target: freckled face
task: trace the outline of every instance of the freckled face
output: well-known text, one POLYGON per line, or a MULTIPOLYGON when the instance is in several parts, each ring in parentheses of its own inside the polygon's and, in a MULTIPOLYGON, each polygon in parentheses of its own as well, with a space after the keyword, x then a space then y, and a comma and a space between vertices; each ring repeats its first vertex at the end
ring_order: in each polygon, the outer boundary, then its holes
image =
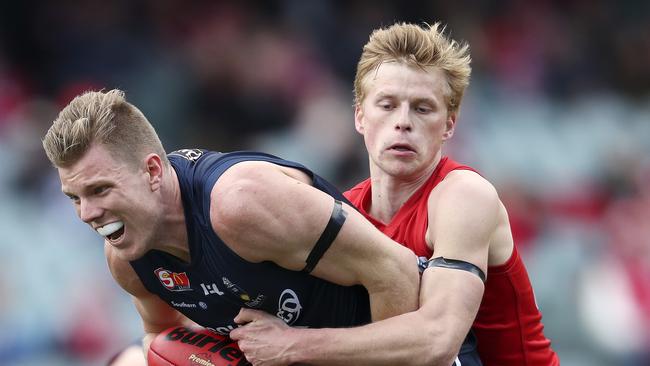
POLYGON ((355 126, 358 132, 362 134, 369 154, 371 171, 405 179, 415 179, 430 174, 440 160, 442 143, 453 135, 456 115, 448 113, 445 101, 445 94, 448 89, 446 79, 442 71, 432 68, 425 70, 396 62, 383 63, 377 71, 369 74, 364 80, 365 98, 355 110, 355 126))

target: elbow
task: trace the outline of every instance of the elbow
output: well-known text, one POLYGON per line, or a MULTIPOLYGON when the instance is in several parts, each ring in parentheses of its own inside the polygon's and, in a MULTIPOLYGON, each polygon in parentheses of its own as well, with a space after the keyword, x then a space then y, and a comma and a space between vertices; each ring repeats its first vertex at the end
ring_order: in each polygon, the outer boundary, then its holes
MULTIPOLYGON (((409 249, 405 247, 400 247, 400 253, 398 262, 396 264, 399 269, 398 271, 406 282, 405 286, 413 291, 414 297, 419 298, 420 282, 420 276, 417 256, 409 249)), ((416 302, 413 310, 418 309, 418 303, 416 302)))
POLYGON ((390 248, 389 255, 385 257, 382 266, 386 271, 389 271, 394 274, 400 274, 401 281, 407 282, 419 288, 420 277, 418 267, 418 260, 416 255, 409 249, 399 244, 393 243, 390 248))
POLYGON ((382 276, 376 278, 372 285, 366 286, 370 292, 387 294, 386 295, 394 306, 399 305, 396 313, 391 315, 392 316, 417 310, 419 306, 420 278, 417 263, 417 257, 407 248, 395 245, 394 251, 391 251, 390 255, 385 257, 380 267, 382 270, 382 276))
POLYGON ((383 275, 379 279, 376 284, 386 287, 395 285, 395 283, 390 283, 386 281, 386 277, 404 284, 408 284, 408 287, 419 289, 420 277, 418 266, 418 261, 417 257, 411 250, 396 243, 391 243, 387 250, 383 254, 381 262, 379 265, 382 270, 383 275))
POLYGON ((462 343, 462 339, 459 343, 456 336, 450 332, 442 330, 438 327, 432 327, 431 329, 425 332, 427 339, 431 340, 428 344, 426 349, 423 353, 423 360, 422 365, 435 365, 446 366, 453 365, 455 360, 459 353, 462 343))
POLYGON ((398 256, 400 264, 404 267, 408 269, 411 274, 419 277, 418 273, 417 258, 418 258, 412 250, 400 245, 398 246, 399 254, 398 256))

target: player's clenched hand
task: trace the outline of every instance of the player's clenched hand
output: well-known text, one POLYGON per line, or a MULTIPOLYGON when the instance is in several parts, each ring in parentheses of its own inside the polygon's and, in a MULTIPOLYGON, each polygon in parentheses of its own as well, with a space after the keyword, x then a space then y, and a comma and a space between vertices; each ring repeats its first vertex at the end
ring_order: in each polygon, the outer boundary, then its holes
POLYGON ((290 347, 293 343, 290 339, 291 329, 284 321, 270 314, 257 310, 242 308, 234 320, 237 323, 243 325, 230 332, 230 337, 238 342, 239 347, 249 362, 256 366, 284 366, 290 364, 290 347))

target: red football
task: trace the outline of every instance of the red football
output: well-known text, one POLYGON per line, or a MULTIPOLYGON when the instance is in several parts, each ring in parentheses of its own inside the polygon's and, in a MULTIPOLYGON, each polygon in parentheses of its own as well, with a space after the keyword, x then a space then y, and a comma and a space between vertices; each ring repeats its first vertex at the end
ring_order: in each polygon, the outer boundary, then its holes
POLYGON ((251 365, 245 358, 237 343, 226 336, 218 334, 204 328, 179 326, 170 328, 160 333, 151 343, 148 353, 148 366, 238 366, 251 365))

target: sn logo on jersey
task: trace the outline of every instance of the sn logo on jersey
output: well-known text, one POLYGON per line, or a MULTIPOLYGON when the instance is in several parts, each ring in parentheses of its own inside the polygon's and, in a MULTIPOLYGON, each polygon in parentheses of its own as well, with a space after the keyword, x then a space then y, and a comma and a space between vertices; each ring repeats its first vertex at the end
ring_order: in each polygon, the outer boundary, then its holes
POLYGON ((162 267, 155 270, 154 272, 156 276, 160 281, 163 286, 167 289, 171 291, 190 291, 192 290, 189 279, 186 272, 178 273, 167 270, 162 267))

